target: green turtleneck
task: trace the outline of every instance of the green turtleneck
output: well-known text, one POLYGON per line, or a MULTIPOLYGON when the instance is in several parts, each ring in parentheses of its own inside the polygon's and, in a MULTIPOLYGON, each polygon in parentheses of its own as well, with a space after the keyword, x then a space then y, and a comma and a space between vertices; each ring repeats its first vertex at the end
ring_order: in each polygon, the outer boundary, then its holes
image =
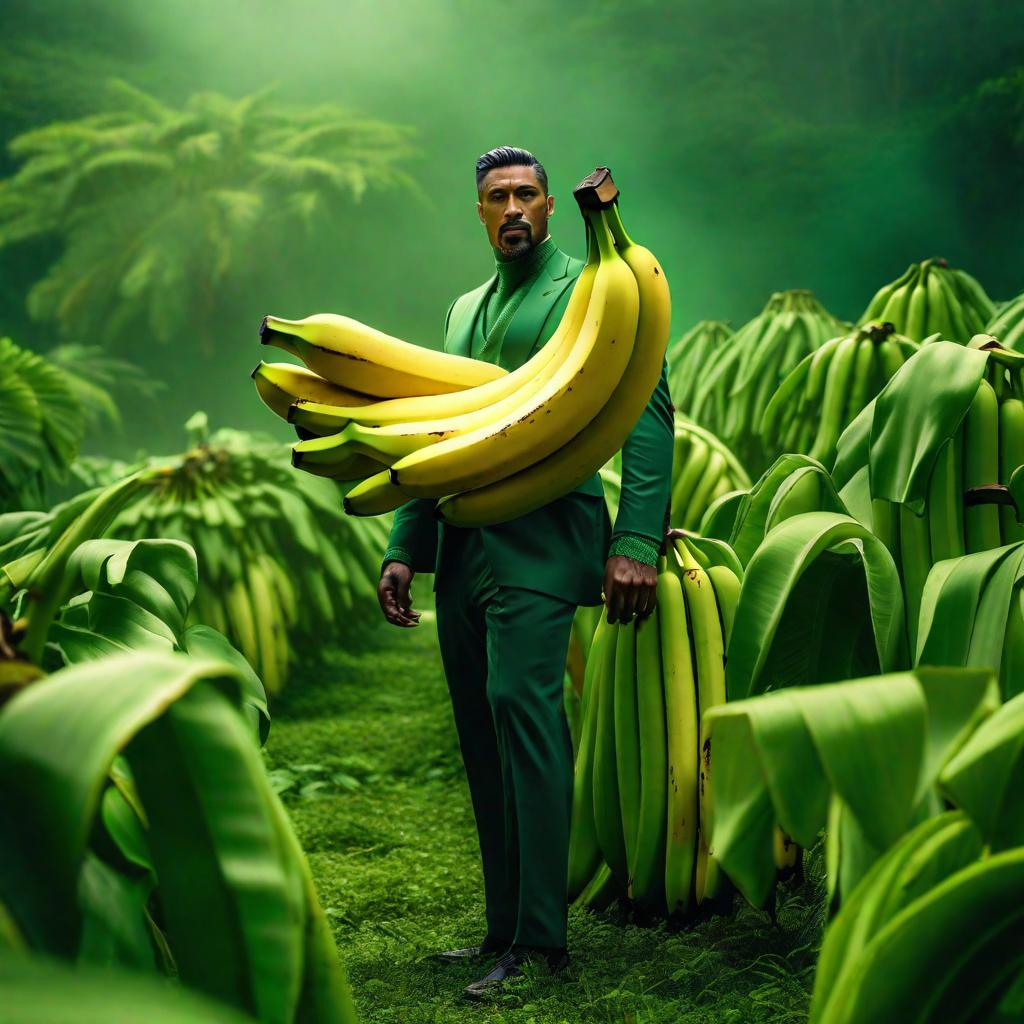
POLYGON ((495 248, 496 285, 482 308, 483 320, 479 331, 474 333, 473 357, 496 363, 506 330, 514 315, 537 275, 558 248, 550 236, 521 257, 507 260, 501 258, 500 250, 495 248))

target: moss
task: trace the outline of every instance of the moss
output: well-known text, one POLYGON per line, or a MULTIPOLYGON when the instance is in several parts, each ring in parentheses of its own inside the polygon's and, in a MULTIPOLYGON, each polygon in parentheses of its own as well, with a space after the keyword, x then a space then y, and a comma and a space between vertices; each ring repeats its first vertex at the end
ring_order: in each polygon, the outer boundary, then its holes
POLYGON ((472 814, 432 623, 426 620, 419 628, 401 632, 383 624, 369 628, 359 652, 329 651, 318 668, 305 669, 279 701, 266 753, 269 766, 295 780, 283 795, 315 874, 317 886, 350 976, 363 1024, 446 1024, 450 1022, 686 1024, 805 1021, 821 915, 820 884, 813 880, 781 892, 777 922, 737 900, 735 913, 680 928, 640 926, 615 909, 604 915, 573 911, 570 918, 571 969, 553 979, 538 969, 481 1007, 461 1002, 460 990, 482 972, 479 967, 450 967, 432 961, 434 951, 473 943, 483 932, 481 871, 472 814))

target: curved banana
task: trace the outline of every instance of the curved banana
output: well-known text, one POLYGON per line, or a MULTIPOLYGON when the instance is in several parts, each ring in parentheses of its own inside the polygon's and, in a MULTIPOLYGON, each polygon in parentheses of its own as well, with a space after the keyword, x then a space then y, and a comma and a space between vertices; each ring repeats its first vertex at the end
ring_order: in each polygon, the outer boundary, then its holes
POLYGON ((365 478, 348 491, 343 499, 343 505, 346 513, 355 516, 371 516, 383 514, 398 508, 412 497, 392 482, 388 470, 384 469, 365 478))
POLYGON ((667 797, 667 828, 665 858, 665 894, 668 913, 685 912, 690 904, 698 828, 698 760, 699 726, 695 672, 691 654, 689 627, 681 581, 674 571, 660 571, 657 578, 657 605, 661 642, 667 745, 668 786, 667 797))
POLYGON ((462 526, 489 525, 526 514, 574 488, 598 471, 621 446, 638 420, 660 378, 670 326, 671 305, 668 285, 659 263, 649 250, 628 238, 614 206, 606 213, 621 254, 638 284, 639 314, 634 345, 628 364, 612 394, 594 418, 569 441, 552 454, 516 474, 482 488, 445 498, 438 504, 438 512, 445 521, 462 526))
POLYGON ((437 497, 486 485, 515 473, 555 452, 595 418, 614 393, 629 362, 637 332, 639 301, 637 280, 628 264, 616 252, 604 212, 599 210, 590 217, 602 252, 585 320, 573 348, 559 366, 558 372, 537 392, 512 411, 475 430, 434 444, 404 457, 392 466, 392 479, 415 496, 437 497))
MULTIPOLYGON (((963 463, 963 485, 965 489, 999 482, 999 409, 994 389, 986 379, 982 379, 964 420, 963 463)), ((1001 546, 998 509, 996 505, 975 505, 964 509, 965 548, 968 554, 1001 546)))
POLYGON ((640 791, 635 859, 630 867, 632 898, 657 913, 665 912, 665 883, 667 764, 665 695, 663 690, 660 611, 657 606, 646 618, 636 623, 636 681, 640 755, 640 791))
POLYGON ((260 398, 276 415, 285 420, 289 420, 289 409, 293 402, 305 399, 323 403, 332 408, 338 406, 364 406, 373 402, 373 398, 331 383, 304 367, 288 363, 268 363, 262 360, 252 372, 251 376, 255 383, 260 398))
POLYGON ((339 386, 369 395, 386 398, 447 393, 473 387, 506 375, 502 368, 483 361, 449 354, 399 340, 351 318, 323 312, 298 320, 288 320, 271 316, 265 316, 260 333, 263 344, 283 344, 301 358, 311 370, 339 386))

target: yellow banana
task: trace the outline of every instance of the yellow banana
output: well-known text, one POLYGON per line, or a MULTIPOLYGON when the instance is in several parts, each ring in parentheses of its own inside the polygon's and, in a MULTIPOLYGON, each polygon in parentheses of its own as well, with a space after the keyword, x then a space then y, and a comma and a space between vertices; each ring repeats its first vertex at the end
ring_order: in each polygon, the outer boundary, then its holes
POLYGON ((638 319, 639 300, 637 280, 627 263, 617 254, 603 210, 590 215, 601 253, 586 317, 573 348, 561 362, 555 375, 518 407, 475 430, 431 445, 399 460, 392 468, 392 480, 417 496, 437 497, 486 485, 515 473, 555 452, 595 418, 617 388, 633 350, 638 319))
POLYGON ((290 405, 301 399, 308 399, 323 403, 332 408, 339 406, 363 406, 374 401, 371 397, 335 385, 304 367, 286 363, 269 363, 261 361, 251 374, 261 400, 280 418, 288 421, 290 405))
POLYGON ((372 457, 357 451, 348 451, 340 458, 336 447, 330 443, 334 438, 330 435, 308 439, 292 446, 292 465, 311 474, 338 480, 361 480, 378 473, 387 467, 383 463, 372 457))
POLYGON ((392 483, 387 468, 361 481, 348 491, 343 499, 344 509, 349 515, 364 516, 380 515, 393 510, 408 501, 411 496, 403 492, 401 488, 392 483))
POLYGON ((350 318, 323 312, 298 320, 288 320, 271 316, 264 317, 260 339, 266 344, 282 343, 301 358, 312 371, 342 387, 383 398, 441 394, 473 387, 506 375, 502 368, 483 361, 449 354, 402 341, 350 318))
MULTIPOLYGON (((367 426, 352 420, 332 437, 340 457, 344 458, 352 452, 364 454, 389 464, 422 448, 485 426, 518 407, 552 378, 571 349, 582 325, 597 266, 588 266, 583 271, 555 335, 529 363, 536 363, 533 369, 516 391, 490 405, 456 415, 427 420, 377 426, 367 426)), ((296 409, 292 421, 304 424, 313 418, 296 409)), ((325 446, 320 452, 325 456, 329 448, 325 446)), ((317 418, 322 422, 327 418, 321 415, 317 418)))
POLYGON ((651 251, 631 241, 622 227, 615 206, 607 214, 621 254, 638 283, 640 303, 636 337, 631 357, 613 394, 589 424, 552 454, 525 469, 487 486, 448 497, 439 501, 438 512, 445 521, 462 526, 488 525, 525 515, 574 488, 594 474, 619 450, 643 411, 660 378, 669 332, 671 310, 669 288, 663 271, 651 251))

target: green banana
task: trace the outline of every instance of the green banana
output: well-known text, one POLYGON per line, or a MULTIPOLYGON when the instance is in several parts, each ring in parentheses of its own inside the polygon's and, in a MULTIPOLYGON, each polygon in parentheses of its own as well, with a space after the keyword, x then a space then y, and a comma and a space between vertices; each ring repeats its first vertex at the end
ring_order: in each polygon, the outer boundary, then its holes
MULTIPOLYGON (((963 462, 963 484, 965 489, 999 482, 999 409, 994 389, 987 380, 982 379, 964 421, 963 462)), ((990 549, 1001 546, 998 508, 994 505, 974 505, 966 508, 964 512, 965 547, 968 553, 990 549)))
POLYGON ((594 671, 597 687, 595 691, 596 715, 593 767, 593 807, 595 834, 605 860, 624 890, 628 882, 628 873, 625 838, 623 833, 617 772, 615 686, 617 656, 616 649, 623 630, 621 626, 611 628, 608 642, 603 652, 603 671, 594 671))
POLYGON ((957 557, 964 554, 963 501, 963 485, 961 475, 962 451, 962 434, 958 430, 956 435, 945 442, 940 449, 929 483, 929 491, 926 505, 930 540, 930 560, 932 564, 944 559, 957 557))
POLYGON ((663 914, 665 910, 665 884, 667 779, 666 714, 662 672, 660 609, 656 606, 653 612, 635 625, 637 706, 640 755, 640 795, 635 860, 630 866, 631 884, 629 896, 652 911, 663 914))
POLYGON ((597 704, 598 693, 604 681, 597 677, 605 671, 605 649, 611 640, 612 629, 603 614, 598 621, 585 670, 581 712, 582 727, 575 768, 569 854, 568 897, 571 902, 582 893, 603 861, 598 843, 594 818, 593 781, 595 746, 598 718, 597 704))
MULTIPOLYGON (((1007 485, 1013 472, 1018 466, 1024 465, 1024 401, 1018 398, 1008 398, 999 405, 999 481, 1007 485)), ((1024 539, 1024 525, 1018 524, 1015 509, 1005 506, 999 506, 1000 531, 1002 544, 1007 544, 1024 539)))

